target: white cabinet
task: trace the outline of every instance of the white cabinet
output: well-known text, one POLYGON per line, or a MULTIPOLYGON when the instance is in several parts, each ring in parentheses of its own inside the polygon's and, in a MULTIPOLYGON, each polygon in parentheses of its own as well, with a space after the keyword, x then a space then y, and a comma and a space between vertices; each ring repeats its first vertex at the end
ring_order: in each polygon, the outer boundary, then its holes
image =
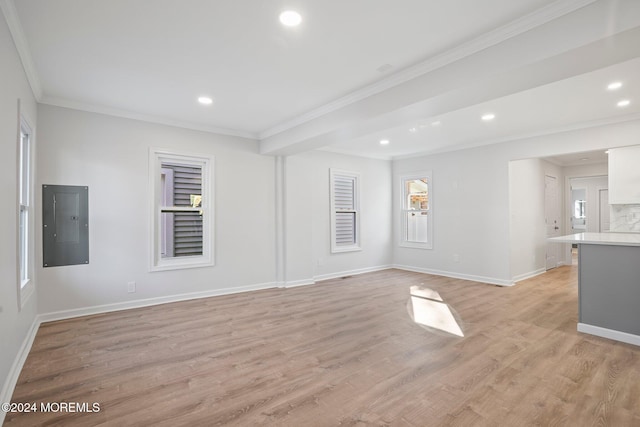
POLYGON ((608 174, 609 176, 609 204, 640 204, 640 146, 625 147, 612 149, 609 150, 608 174))

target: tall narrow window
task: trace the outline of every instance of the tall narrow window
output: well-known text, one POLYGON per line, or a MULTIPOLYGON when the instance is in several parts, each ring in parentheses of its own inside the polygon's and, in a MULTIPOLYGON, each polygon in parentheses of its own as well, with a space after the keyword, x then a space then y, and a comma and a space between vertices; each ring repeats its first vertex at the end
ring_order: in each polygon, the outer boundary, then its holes
POLYGON ((432 208, 431 185, 431 172, 425 172, 419 174, 401 177, 402 210, 401 215, 401 228, 400 233, 401 237, 400 246, 428 249, 432 248, 432 208))
POLYGON ((360 177, 359 173, 330 169, 331 216, 331 249, 332 253, 360 250, 360 226, 359 193, 360 177))
POLYGON ((213 265, 212 224, 211 176, 212 158, 205 156, 183 155, 154 150, 151 154, 153 197, 153 230, 152 249, 153 257, 151 270, 160 270, 206 266, 213 265))
POLYGON ((32 196, 31 161, 32 157, 32 132, 31 128, 25 120, 21 118, 18 142, 18 241, 17 249, 18 255, 18 275, 20 302, 21 308, 33 291, 34 287, 32 279, 33 271, 33 245, 32 196))

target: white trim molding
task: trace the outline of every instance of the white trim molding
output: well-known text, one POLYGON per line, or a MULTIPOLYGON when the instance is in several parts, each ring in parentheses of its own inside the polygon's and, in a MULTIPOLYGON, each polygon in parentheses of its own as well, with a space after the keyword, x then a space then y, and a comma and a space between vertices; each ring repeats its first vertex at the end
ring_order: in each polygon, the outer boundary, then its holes
POLYGON ((523 281, 537 276, 546 272, 546 268, 541 268, 530 272, 521 274, 516 276, 514 276, 512 280, 513 284, 517 284, 517 282, 523 281))
POLYGON ((389 269, 394 267, 390 265, 383 265, 381 266, 376 266, 358 269, 338 272, 314 276, 314 281, 317 282, 332 279, 368 273, 380 271, 389 269))
POLYGON ((577 327, 577 331, 588 334, 605 338, 630 344, 640 346, 640 336, 632 334, 591 325, 583 323, 578 323, 577 327))
POLYGON ((41 322, 47 322, 68 319, 85 316, 146 307, 169 303, 240 293, 259 290, 269 289, 277 287, 275 282, 268 282, 259 284, 210 290, 206 291, 187 293, 167 296, 142 299, 110 304, 94 306, 83 308, 59 311, 38 315, 41 322))
POLYGON ((403 265, 394 264, 392 268, 408 271, 428 274, 453 278, 488 284, 500 286, 513 286, 514 282, 511 280, 507 280, 482 276, 464 274, 446 271, 403 265))
POLYGON ((558 0, 531 13, 444 52, 389 76, 379 81, 292 119, 277 125, 260 133, 258 138, 262 140, 283 132, 367 98, 406 82, 505 41, 593 3, 598 0, 558 0))
POLYGON ((4 15, 26 75, 33 94, 37 101, 42 100, 43 92, 39 76, 37 72, 29 46, 13 0, 0 0, 0 8, 4 15))
POLYGON ((120 108, 86 103, 60 98, 51 97, 44 95, 38 101, 42 104, 93 113, 157 124, 179 128, 235 137, 257 140, 258 134, 257 133, 211 126, 206 124, 190 122, 136 112, 120 108))

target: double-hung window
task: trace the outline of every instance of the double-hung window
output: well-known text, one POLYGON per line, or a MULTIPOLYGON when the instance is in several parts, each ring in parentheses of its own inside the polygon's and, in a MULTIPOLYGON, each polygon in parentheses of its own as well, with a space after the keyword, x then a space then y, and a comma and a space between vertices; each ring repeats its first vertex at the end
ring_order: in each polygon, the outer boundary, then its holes
POLYGON ((150 155, 150 163, 152 195, 152 218, 151 271, 208 266, 213 265, 213 222, 212 177, 213 159, 209 156, 187 155, 152 149, 150 155))
POLYGON ((401 221, 400 228, 400 246, 427 249, 432 249, 433 221, 432 209, 433 205, 432 196, 432 183, 431 172, 424 172, 400 177, 402 201, 401 221))
POLYGON ((33 293, 34 288, 33 279, 33 234, 32 201, 33 186, 32 179, 32 167, 33 135, 32 129, 24 118, 21 118, 18 142, 18 241, 17 249, 18 253, 18 276, 20 307, 22 307, 29 296, 33 293))
POLYGON ((330 169, 330 191, 331 213, 331 252, 335 253, 360 250, 360 177, 359 173, 333 169, 330 169))

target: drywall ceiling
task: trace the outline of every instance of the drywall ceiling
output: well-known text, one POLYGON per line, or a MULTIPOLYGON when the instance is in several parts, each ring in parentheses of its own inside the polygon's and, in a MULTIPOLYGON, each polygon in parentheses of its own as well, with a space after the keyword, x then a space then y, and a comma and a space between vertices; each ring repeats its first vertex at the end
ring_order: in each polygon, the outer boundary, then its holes
POLYGON ((640 57, 592 72, 559 81, 443 114, 410 121, 398 126, 353 139, 348 143, 326 147, 327 150, 353 154, 366 152, 371 157, 383 158, 398 157, 420 153, 430 153, 494 143, 572 129, 574 127, 585 127, 606 123, 640 118, 640 57), (619 81, 623 86, 616 90, 608 90, 608 84, 619 81), (621 108, 616 104, 624 99, 637 101, 621 108), (489 113, 496 115, 493 120, 483 121, 482 116, 489 113), (390 141, 385 145, 380 145, 381 140, 390 141))
POLYGON ((567 154, 545 158, 544 159, 562 167, 591 165, 598 164, 608 164, 608 155, 606 150, 599 150, 597 151, 593 151, 567 154))
MULTIPOLYGON (((547 72, 518 85, 513 70, 640 26, 640 3, 635 0, 451 0, 447 1, 403 0, 392 2, 383 0, 269 1, 245 0, 208 1, 136 0, 0 0, 3 10, 38 102, 259 139, 263 154, 289 154, 303 149, 325 148, 360 155, 388 158, 495 141, 510 137, 637 112, 637 96, 627 110, 610 112, 606 104, 595 106, 591 97, 575 95, 581 86, 597 92, 602 89, 601 76, 579 78, 622 59, 571 65, 557 63, 554 76, 547 72), (459 84, 449 87, 457 101, 440 103, 448 108, 414 108, 438 98, 428 84, 420 86, 420 78, 482 55, 486 58, 468 63, 479 67, 477 86, 483 86, 481 71, 512 70, 510 90, 487 85, 483 94, 459 84), (277 17, 285 9, 296 9, 302 16, 302 24, 295 28, 283 27, 277 17), (478 124, 477 113, 495 107, 495 122, 478 124), (211 106, 200 106, 195 99, 204 94, 215 99, 211 106), (443 122, 439 129, 424 129, 424 122, 435 118, 443 122), (383 149, 376 144, 382 136, 393 141, 383 149), (551 113, 566 104, 561 116, 551 113), (409 129, 423 125, 421 129, 408 135, 409 129), (407 90, 407 81, 419 90, 407 90)), ((455 69, 450 75, 460 81, 469 80, 455 69)), ((630 77, 625 90, 637 90, 630 77)), ((633 71, 637 64, 621 65, 633 71)))

